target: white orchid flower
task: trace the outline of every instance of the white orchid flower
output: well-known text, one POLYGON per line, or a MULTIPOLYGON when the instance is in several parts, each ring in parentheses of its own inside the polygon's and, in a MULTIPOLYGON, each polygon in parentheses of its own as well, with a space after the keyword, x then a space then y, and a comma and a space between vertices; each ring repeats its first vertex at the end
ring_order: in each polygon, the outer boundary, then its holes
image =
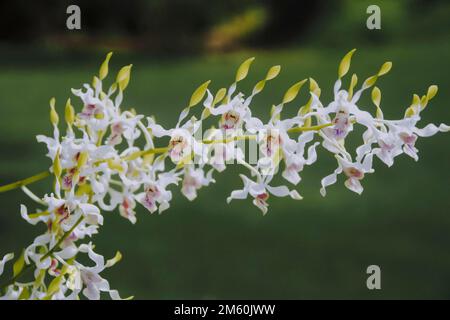
POLYGON ((154 122, 154 119, 148 117, 148 128, 150 128, 152 134, 156 137, 170 136, 169 149, 168 153, 172 161, 176 164, 183 160, 190 161, 192 154, 200 156, 204 159, 205 151, 201 143, 197 142, 193 135, 198 129, 200 125, 200 122, 193 119, 182 126, 167 130, 154 122))
POLYGON ((314 137, 314 132, 309 131, 302 134, 298 137, 298 141, 293 152, 286 152, 284 157, 285 165, 285 169, 282 174, 283 178, 284 178, 291 183, 296 185, 302 180, 299 174, 303 169, 305 165, 310 165, 317 161, 317 157, 316 148, 319 143, 320 142, 316 142, 308 147, 307 154, 307 158, 304 157, 306 144, 310 142, 314 137))
POLYGON ((192 166, 187 166, 185 169, 184 178, 182 183, 182 187, 181 191, 188 200, 193 201, 197 196, 197 190, 204 186, 208 186, 210 183, 214 183, 216 181, 212 177, 213 169, 209 170, 206 176, 203 168, 198 168, 196 169, 192 166))
POLYGON ((269 184, 273 177, 272 176, 268 176, 260 182, 255 182, 250 179, 246 176, 241 174, 240 176, 244 183, 244 188, 240 190, 233 191, 227 199, 227 202, 230 203, 234 199, 246 199, 249 195, 254 198, 253 203, 256 206, 266 215, 268 209, 268 205, 267 201, 270 194, 278 197, 282 197, 289 196, 295 200, 301 200, 302 198, 296 190, 289 190, 287 186, 281 186, 273 187, 269 185, 269 184))
POLYGON ((323 197, 326 195, 326 187, 336 183, 338 174, 339 176, 343 171, 347 178, 345 182, 345 186, 350 190, 359 194, 362 194, 363 188, 360 182, 364 177, 366 173, 372 173, 375 171, 372 167, 372 154, 368 154, 361 163, 359 162, 353 162, 346 159, 341 156, 337 155, 336 158, 338 162, 338 166, 334 173, 327 176, 321 180, 322 187, 320 191, 323 197))
POLYGON ((87 83, 84 86, 86 90, 84 93, 81 89, 72 89, 72 93, 77 96, 81 99, 84 105, 83 110, 78 114, 78 118, 85 124, 91 128, 93 132, 100 131, 105 131, 109 124, 109 117, 107 98, 103 99, 103 100, 99 98, 99 90, 94 91, 87 83))
POLYGON ((165 210, 169 208, 172 197, 172 192, 166 189, 168 185, 173 184, 177 184, 179 180, 178 176, 173 172, 166 172, 158 175, 157 181, 147 181, 144 188, 144 193, 139 194, 137 198, 140 203, 152 213, 159 209, 159 213, 161 213, 165 210))
POLYGON ((116 290, 111 290, 108 281, 100 276, 100 273, 106 268, 115 264, 120 259, 113 259, 105 264, 104 257, 94 252, 92 243, 80 245, 79 252, 87 253, 89 257, 95 264, 94 266, 90 267, 85 266, 77 262, 72 266, 68 266, 68 272, 69 276, 67 282, 67 287, 76 293, 76 294, 81 291, 89 300, 100 300, 100 292, 108 292, 113 300, 121 300, 121 298, 116 290), (86 287, 82 290, 83 284, 86 287))
POLYGON ((232 131, 233 130, 241 129, 245 123, 249 122, 252 118, 251 113, 249 106, 250 101, 245 101, 242 93, 240 93, 231 98, 229 102, 224 103, 215 107, 212 106, 213 101, 213 97, 210 91, 207 89, 207 97, 204 102, 204 107, 209 110, 210 113, 215 116, 220 116, 219 124, 220 128, 226 131, 228 130, 232 131))

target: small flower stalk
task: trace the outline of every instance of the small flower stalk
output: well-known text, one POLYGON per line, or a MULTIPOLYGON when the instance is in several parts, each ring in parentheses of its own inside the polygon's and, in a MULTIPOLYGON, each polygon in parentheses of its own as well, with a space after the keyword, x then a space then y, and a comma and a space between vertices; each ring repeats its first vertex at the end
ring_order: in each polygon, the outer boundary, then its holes
POLYGON ((249 198, 263 214, 267 214, 272 196, 302 200, 300 185, 303 170, 318 161, 317 148, 326 149, 336 161, 336 170, 321 180, 320 192, 324 197, 341 176, 345 187, 360 195, 363 191, 364 179, 374 173, 373 162, 379 160, 390 167, 402 153, 418 161, 417 140, 450 130, 446 124, 421 126, 421 115, 439 90, 434 84, 421 96, 415 94, 403 117, 397 120, 385 120, 381 106, 381 92, 375 83, 390 71, 392 63, 386 61, 374 75, 368 77, 358 88, 358 77, 354 74, 350 77, 347 90, 343 86, 355 49, 346 54, 340 63, 332 102, 322 102, 320 87, 314 79, 308 78, 293 84, 285 93, 279 103, 272 106, 267 121, 252 114, 252 101, 280 72, 280 66, 271 67, 264 78, 256 83, 250 95, 246 96, 237 88, 246 77, 255 58, 249 58, 239 67, 233 83, 227 88, 211 89, 209 80, 195 90, 174 127, 166 129, 153 118, 138 114, 122 102, 132 74, 132 65, 123 67, 108 88, 107 82, 112 52, 107 55, 92 83, 71 91, 78 101, 71 97, 62 108, 53 97, 50 101, 50 119, 53 131, 51 136, 39 135, 36 141, 45 144, 51 164, 46 172, 0 188, 0 193, 19 187, 37 204, 35 209, 20 205, 20 214, 25 221, 33 225, 43 224, 45 231, 17 256, 11 253, 0 258, 0 299, 99 299, 105 297, 122 299, 101 273, 114 265, 122 259, 120 251, 108 261, 96 251, 93 239, 103 225, 105 212, 116 211, 133 224, 137 222, 139 206, 151 213, 161 213, 170 207, 173 188, 178 187, 189 201, 196 199, 202 188, 216 182, 214 176, 233 164, 241 166, 249 173, 241 174, 242 186, 236 188, 226 199, 228 203, 249 198), (300 90, 305 88, 309 91, 309 98, 293 117, 284 117, 283 110, 297 98, 300 90), (53 179, 52 189, 46 195, 35 195, 27 185, 49 176, 53 179), (355 126, 363 126, 362 144, 354 150, 348 150, 345 143, 355 126), (359 100, 365 91, 370 92, 374 106, 362 106, 359 100), (161 141, 169 141, 167 145, 161 145, 161 141))

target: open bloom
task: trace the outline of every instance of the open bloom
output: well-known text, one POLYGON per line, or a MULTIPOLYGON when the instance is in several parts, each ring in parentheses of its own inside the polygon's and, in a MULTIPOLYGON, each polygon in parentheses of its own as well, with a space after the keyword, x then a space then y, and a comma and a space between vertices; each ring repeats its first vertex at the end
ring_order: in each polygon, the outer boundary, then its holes
POLYGON ((321 183, 322 187, 320 191, 323 197, 326 195, 326 187, 327 187, 337 182, 337 176, 343 172, 347 178, 345 182, 345 186, 350 190, 361 195, 363 188, 360 181, 363 179, 366 173, 373 173, 374 171, 372 167, 372 159, 373 155, 369 154, 364 159, 362 163, 358 162, 353 162, 346 159, 341 156, 335 156, 338 162, 338 166, 334 173, 329 175, 322 179, 321 183))
POLYGON ((316 142, 308 147, 306 159, 305 156, 306 144, 310 142, 314 137, 314 132, 309 131, 302 134, 298 137, 298 141, 296 142, 294 150, 290 152, 285 151, 285 169, 282 174, 283 178, 284 178, 292 184, 296 185, 300 182, 301 178, 299 173, 303 170, 304 166, 313 164, 317 159, 316 147, 320 142, 316 142))
POLYGON ((169 208, 172 197, 172 191, 167 190, 167 186, 171 184, 177 184, 179 179, 173 172, 159 174, 157 180, 151 180, 146 182, 144 189, 144 192, 137 196, 141 204, 152 213, 159 209, 159 213, 160 213, 169 208))
POLYGON ((437 126, 433 124, 429 124, 422 129, 417 128, 416 125, 420 118, 421 117, 415 116, 402 120, 385 122, 388 129, 387 134, 381 134, 375 135, 375 140, 377 141, 380 148, 373 150, 374 155, 375 154, 384 162, 389 166, 393 164, 393 158, 397 155, 402 153, 406 154, 418 162, 418 151, 415 145, 418 137, 428 137, 432 136, 438 132, 446 132, 450 131, 450 127, 444 124, 437 126))
POLYGON ((204 186, 208 186, 211 183, 216 181, 212 177, 212 169, 205 175, 203 168, 194 168, 193 166, 189 166, 184 170, 186 170, 182 184, 182 188, 181 190, 184 196, 192 202, 197 196, 197 190, 204 186))
POLYGON ((251 111, 248 106, 248 102, 244 100, 243 94, 237 94, 227 102, 223 103, 216 107, 212 107, 213 97, 210 91, 208 89, 207 94, 207 98, 205 99, 204 106, 212 115, 221 117, 219 123, 221 129, 226 130, 234 130, 241 129, 244 123, 248 122, 251 118, 251 111))
POLYGON ((152 134, 156 137, 170 136, 169 149, 169 155, 172 161, 177 164, 181 161, 187 162, 191 162, 192 157, 196 155, 201 157, 203 159, 205 156, 206 149, 205 151, 201 143, 197 142, 193 135, 198 129, 200 125, 199 121, 192 120, 180 127, 173 129, 166 130, 161 126, 155 123, 152 118, 148 118, 148 128, 151 129, 152 134))
POLYGON ((233 199, 246 199, 250 195, 253 199, 253 204, 259 208, 265 215, 268 209, 268 205, 267 201, 270 195, 271 194, 278 197, 282 197, 289 196, 295 200, 301 200, 302 198, 296 190, 289 190, 287 186, 281 186, 273 187, 269 185, 270 181, 272 180, 273 176, 266 176, 263 180, 259 182, 255 182, 250 179, 244 175, 240 175, 240 176, 244 183, 244 188, 240 190, 236 190, 232 192, 230 196, 226 199, 229 204, 233 199))
POLYGON ((89 257, 96 265, 89 267, 77 262, 74 265, 68 266, 68 272, 69 276, 67 282, 67 287, 71 290, 77 293, 82 290, 82 292, 89 300, 100 300, 100 292, 108 292, 113 300, 120 300, 121 298, 116 290, 111 290, 108 281, 100 276, 100 273, 107 268, 115 264, 118 259, 112 260, 105 264, 104 257, 94 252, 91 244, 83 244, 78 248, 79 252, 87 253, 89 257))

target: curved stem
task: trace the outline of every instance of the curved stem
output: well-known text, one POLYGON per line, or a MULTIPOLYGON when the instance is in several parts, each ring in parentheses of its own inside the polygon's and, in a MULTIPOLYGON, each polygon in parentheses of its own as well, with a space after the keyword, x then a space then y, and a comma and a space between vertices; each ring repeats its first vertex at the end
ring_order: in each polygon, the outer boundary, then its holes
POLYGON ((30 189, 25 186, 22 186, 21 189, 24 193, 34 201, 41 205, 47 205, 47 203, 34 194, 30 189))

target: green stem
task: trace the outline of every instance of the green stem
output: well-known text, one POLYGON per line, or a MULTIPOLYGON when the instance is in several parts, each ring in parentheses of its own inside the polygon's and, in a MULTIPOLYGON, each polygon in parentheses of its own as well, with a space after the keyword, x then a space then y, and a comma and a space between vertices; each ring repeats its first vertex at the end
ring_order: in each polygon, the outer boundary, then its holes
POLYGON ((122 158, 124 160, 128 161, 133 160, 144 155, 153 154, 158 154, 167 152, 169 148, 167 147, 161 147, 159 148, 155 148, 139 151, 133 153, 129 155, 122 158))
POLYGON ((329 123, 325 124, 313 126, 305 127, 298 127, 292 128, 287 131, 290 133, 300 132, 309 131, 317 131, 322 129, 333 125, 333 123, 329 123))
POLYGON ((41 180, 49 176, 51 172, 47 171, 45 171, 40 173, 22 180, 17 181, 3 186, 0 186, 0 193, 6 192, 33 183, 41 180))
MULTIPOLYGON (((0 186, 0 193, 12 190, 41 180, 51 175, 49 171, 45 171, 33 176, 4 186, 0 186)), ((129 155, 121 158, 126 161, 134 160, 139 157, 150 154, 159 154, 167 152, 170 149, 167 147, 161 147, 159 148, 153 148, 145 150, 137 151, 129 155)), ((257 137, 254 135, 243 135, 245 136, 236 137, 228 139, 214 140, 207 140, 201 141, 205 144, 222 143, 227 143, 232 141, 245 140, 251 140, 257 137)), ((308 131, 317 131, 322 129, 333 125, 334 124, 330 123, 325 124, 305 127, 297 127, 289 129, 288 132, 292 133, 308 131)), ((110 160, 108 159, 98 160, 97 163, 101 163, 110 160)))
POLYGON ((214 140, 203 140, 202 143, 204 144, 223 143, 228 143, 234 141, 247 140, 251 140, 256 139, 257 136, 255 135, 246 135, 242 136, 239 136, 231 138, 226 139, 214 140))
POLYGON ((53 254, 55 250, 57 250, 63 241, 67 239, 67 238, 83 220, 84 218, 84 216, 80 216, 80 217, 72 227, 66 232, 63 235, 55 245, 52 249, 51 249, 43 256, 42 256, 40 260, 42 261, 44 260, 53 254))

